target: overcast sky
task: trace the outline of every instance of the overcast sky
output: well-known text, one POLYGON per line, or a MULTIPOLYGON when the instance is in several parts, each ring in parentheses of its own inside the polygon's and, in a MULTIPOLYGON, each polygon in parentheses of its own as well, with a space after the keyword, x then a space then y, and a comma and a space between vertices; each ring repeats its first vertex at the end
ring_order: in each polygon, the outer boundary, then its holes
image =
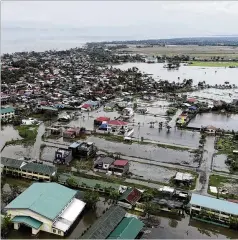
POLYGON ((238 35, 238 2, 232 1, 202 1, 198 2, 194 1, 176 1, 172 2, 158 1, 80 1, 26 1, 5 1, 1 3, 1 9, 2 27, 6 27, 10 22, 21 26, 39 27, 54 26, 83 28, 81 27, 102 27, 112 29, 111 27, 120 27, 120 31, 124 31, 124 26, 127 31, 130 29, 136 32, 142 31, 143 35, 148 34, 155 36, 155 32, 159 32, 160 37, 179 36, 193 36, 222 35, 238 35))

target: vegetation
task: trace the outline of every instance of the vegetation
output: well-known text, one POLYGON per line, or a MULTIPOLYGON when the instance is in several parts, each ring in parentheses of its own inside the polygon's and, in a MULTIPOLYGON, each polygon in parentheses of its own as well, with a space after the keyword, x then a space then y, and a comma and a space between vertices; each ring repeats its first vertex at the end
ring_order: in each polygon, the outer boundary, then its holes
POLYGON ((97 202, 100 200, 99 195, 99 193, 97 192, 87 191, 84 193, 83 200, 85 202, 86 202, 88 208, 90 208, 95 209, 96 207, 97 202))
POLYGON ((18 130, 20 137, 24 138, 22 139, 8 141, 6 142, 6 146, 9 145, 15 145, 20 144, 33 145, 36 139, 36 138, 38 131, 38 126, 34 125, 30 126, 26 126, 20 125, 22 126, 17 126, 16 129, 18 130))
POLYGON ((175 114, 177 110, 176 108, 169 108, 166 112, 167 115, 172 116, 170 115, 175 115, 175 114))
POLYGON ((1 223, 1 238, 4 238, 2 239, 6 238, 7 235, 10 229, 12 223, 11 218, 11 216, 10 215, 6 215, 2 218, 1 223))
MULTIPOLYGON (((225 184, 235 184, 237 183, 237 179, 234 179, 222 176, 216 175, 212 174, 214 175, 210 175, 209 182, 209 186, 213 186, 218 188, 218 190, 225 186, 225 184)), ((208 191, 208 193, 217 197, 220 197, 228 199, 238 199, 238 195, 232 194, 232 193, 220 195, 218 191, 218 194, 214 193, 211 192, 209 188, 208 191)))
POLYGON ((75 178, 71 177, 67 179, 66 182, 68 186, 73 187, 73 188, 78 186, 78 184, 75 178))
POLYGON ((227 155, 227 159, 226 163, 230 166, 230 170, 231 172, 235 172, 238 171, 238 154, 233 153, 233 150, 238 150, 238 144, 237 135, 235 134, 228 136, 225 135, 220 137, 216 139, 215 146, 215 148, 218 150, 218 154, 225 154, 227 155))
POLYGON ((223 62, 216 61, 212 62, 213 61, 192 61, 194 62, 190 62, 189 65, 192 66, 210 67, 238 67, 238 62, 225 62, 221 61, 223 62))

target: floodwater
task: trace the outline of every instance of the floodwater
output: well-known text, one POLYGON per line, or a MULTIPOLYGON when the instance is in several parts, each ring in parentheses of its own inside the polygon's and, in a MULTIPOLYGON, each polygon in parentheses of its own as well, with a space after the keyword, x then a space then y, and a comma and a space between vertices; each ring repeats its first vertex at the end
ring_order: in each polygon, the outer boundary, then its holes
POLYGON ((114 142, 108 141, 102 138, 99 138, 91 136, 87 140, 95 143, 97 147, 101 150, 107 151, 108 152, 119 153, 123 155, 136 157, 141 158, 154 160, 160 162, 172 163, 180 165, 191 166, 197 167, 198 163, 194 162, 194 154, 190 153, 187 151, 177 151, 172 149, 162 148, 155 146, 151 145, 133 144, 135 143, 129 144, 127 144, 118 142, 114 142))
POLYGON ((14 145, 9 145, 5 147, 1 153, 1 156, 4 157, 10 158, 17 159, 24 157, 31 158, 33 151, 33 150, 32 146, 14 145))
POLYGON ((177 70, 168 70, 167 68, 163 68, 164 64, 162 63, 149 64, 147 63, 124 63, 126 64, 117 65, 113 66, 122 70, 127 70, 128 68, 137 67, 141 71, 147 74, 152 74, 155 80, 161 80, 159 79, 167 80, 170 82, 177 82, 179 77, 181 82, 185 79, 193 79, 193 83, 197 85, 199 81, 207 81, 205 82, 211 85, 222 84, 227 81, 231 84, 237 84, 237 80, 236 76, 238 75, 238 68, 205 67, 187 66, 182 66, 177 70))
POLYGON ((14 129, 15 128, 11 125, 5 125, 7 126, 2 126, 2 128, 0 134, 0 147, 1 151, 7 141, 15 140, 20 139, 22 138, 19 135, 18 131, 14 129))
POLYGON ((151 180, 165 183, 169 183, 170 179, 176 174, 176 170, 172 170, 167 168, 165 168, 158 166, 146 164, 135 162, 130 161, 130 171, 133 175, 132 178, 134 177, 138 179, 147 180, 151 180))
POLYGON ((228 103, 231 103, 233 100, 234 99, 238 97, 238 90, 236 89, 222 89, 208 88, 210 89, 205 89, 197 91, 187 93, 189 97, 193 97, 201 101, 205 100, 206 101, 209 103, 213 103, 213 100, 218 101, 218 100, 222 100, 228 103))
POLYGON ((175 218, 158 217, 158 227, 150 229, 151 233, 146 233, 141 237, 144 239, 227 239, 225 238, 233 239, 237 239, 237 231, 236 231, 222 227, 217 226, 212 224, 205 223, 195 220, 191 219, 187 216, 181 219, 175 218))
POLYGON ((213 158, 213 170, 218 171, 227 172, 227 173, 231 172, 229 170, 228 164, 227 166, 225 162, 227 158, 228 157, 224 154, 218 154, 220 155, 215 155, 213 158))
POLYGON ((57 147, 53 147, 47 146, 43 148, 41 152, 41 155, 40 160, 45 161, 53 162, 55 155, 55 153, 58 148, 57 147))
POLYGON ((229 115, 225 114, 207 113, 202 113, 204 114, 197 114, 195 118, 194 118, 189 122, 188 127, 196 127, 200 128, 202 126, 206 126, 211 125, 217 128, 220 128, 226 130, 230 130, 238 131, 238 114, 233 114, 229 115))

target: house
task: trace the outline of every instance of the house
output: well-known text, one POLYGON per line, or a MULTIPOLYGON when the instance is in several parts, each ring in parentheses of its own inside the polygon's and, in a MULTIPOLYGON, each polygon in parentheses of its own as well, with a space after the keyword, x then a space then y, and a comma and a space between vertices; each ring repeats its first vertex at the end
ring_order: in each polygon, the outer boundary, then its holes
POLYGON ((81 238, 82 239, 106 239, 114 230, 126 215, 126 211, 122 208, 118 206, 112 206, 101 216, 89 229, 81 238))
POLYGON ((92 110, 92 106, 89 104, 84 104, 81 106, 81 110, 87 111, 91 111, 92 110))
POLYGON ((36 163, 31 162, 27 162, 23 160, 20 160, 2 157, 1 159, 2 171, 4 173, 7 175, 11 175, 20 177, 33 179, 38 180, 51 181, 51 179, 55 176, 57 172, 57 168, 53 166, 36 163))
POLYGON ((205 131, 207 132, 205 133, 211 134, 215 134, 217 129, 217 128, 211 125, 210 125, 208 126, 207 126, 205 131))
POLYGON ((107 172, 115 160, 116 159, 114 159, 110 157, 104 156, 100 156, 99 159, 98 157, 94 163, 94 171, 105 172, 107 172))
POLYGON ((181 184, 190 185, 194 179, 193 175, 189 173, 187 173, 177 172, 174 178, 174 182, 178 184, 181 184))
POLYGON ((14 224, 14 229, 18 230, 22 224, 27 226, 32 229, 32 234, 35 235, 40 231, 43 231, 57 235, 65 236, 67 232, 78 217, 82 212, 86 204, 82 201, 76 198, 77 191, 68 188, 56 183, 34 183, 22 193, 5 207, 5 209, 10 216, 12 221, 14 224))
POLYGON ((69 149, 72 150, 72 153, 74 157, 79 157, 86 158, 95 156, 97 151, 97 148, 94 143, 90 142, 78 142, 80 141, 72 143, 69 147, 69 149))
POLYGON ((110 121, 110 118, 106 117, 98 117, 98 118, 94 120, 94 126, 100 126, 103 122, 107 122, 110 121))
POLYGON ((113 174, 121 176, 129 172, 129 161, 127 160, 117 160, 111 165, 110 170, 113 174))
POLYGON ((70 161, 71 163, 72 157, 72 151, 68 149, 60 148, 55 152, 55 156, 54 163, 63 164, 69 164, 70 161))
POLYGON ((238 204, 233 202, 228 201, 215 198, 197 194, 193 193, 190 202, 190 214, 193 218, 194 217, 199 220, 201 218, 206 218, 205 214, 204 213, 210 214, 212 217, 212 221, 217 221, 223 223, 229 223, 231 217, 237 218, 238 216, 238 204))
POLYGON ((137 190, 139 189, 133 188, 129 188, 124 192, 123 193, 119 199, 118 204, 120 206, 131 209, 132 207, 133 206, 140 200, 142 195, 141 191, 137 190))
POLYGON ((126 211, 122 208, 118 206, 111 206, 101 218, 99 218, 81 238, 82 239, 136 239, 139 234, 141 231, 144 225, 141 221, 134 217, 126 217, 126 211))
POLYGON ((143 228, 145 224, 138 219, 134 217, 125 217, 119 224, 115 229, 107 238, 108 239, 136 239, 140 238, 138 236, 143 228))
POLYGON ((7 107, 5 108, 1 108, 0 111, 1 119, 6 120, 13 118, 15 115, 15 109, 11 107, 7 107))

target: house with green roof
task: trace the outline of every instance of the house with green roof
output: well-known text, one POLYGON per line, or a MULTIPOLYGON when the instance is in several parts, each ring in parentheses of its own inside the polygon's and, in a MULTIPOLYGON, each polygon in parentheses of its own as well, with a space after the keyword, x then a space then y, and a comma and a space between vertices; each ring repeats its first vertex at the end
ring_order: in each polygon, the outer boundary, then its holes
POLYGON ((33 179, 38 180, 51 181, 52 177, 54 177, 55 176, 57 172, 57 168, 54 166, 46 165, 37 163, 14 159, 2 157, 1 160, 1 170, 4 174, 17 176, 20 177, 33 179))
POLYGON ((82 212, 86 204, 82 201, 76 198, 77 191, 71 189, 56 183, 33 183, 32 185, 16 198, 5 207, 8 215, 9 213, 14 224, 14 229, 18 230, 21 224, 23 224, 31 228, 32 228, 32 234, 36 234, 40 231, 43 231, 62 236, 65 236, 68 231, 72 225, 78 217, 82 212))
POLYGON ((15 115, 15 109, 11 107, 8 107, 4 108, 0 108, 0 113, 1 119, 4 119, 2 120, 13 118, 15 115))
POLYGON ((135 239, 141 231, 144 225, 141 221, 134 217, 126 217, 126 212, 122 207, 118 206, 111 206, 102 217, 97 220, 81 238, 82 239, 135 239))

